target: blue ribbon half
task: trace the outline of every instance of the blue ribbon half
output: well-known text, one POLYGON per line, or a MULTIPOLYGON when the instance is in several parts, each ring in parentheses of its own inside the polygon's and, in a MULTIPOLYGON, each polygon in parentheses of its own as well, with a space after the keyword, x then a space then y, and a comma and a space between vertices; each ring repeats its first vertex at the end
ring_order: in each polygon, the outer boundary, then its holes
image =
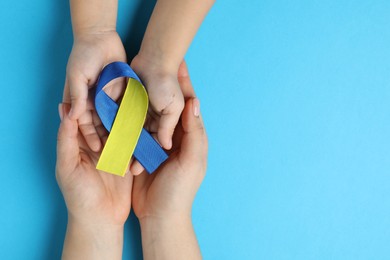
MULTIPOLYGON (((95 108, 106 130, 110 132, 116 116, 119 107, 117 103, 103 91, 103 87, 112 80, 121 77, 133 78, 142 84, 140 79, 127 63, 121 62, 113 62, 104 67, 101 73, 97 83, 95 95, 95 108)), ((133 154, 136 159, 145 169, 150 174, 152 173, 169 157, 162 148, 150 134, 143 128, 133 154)))

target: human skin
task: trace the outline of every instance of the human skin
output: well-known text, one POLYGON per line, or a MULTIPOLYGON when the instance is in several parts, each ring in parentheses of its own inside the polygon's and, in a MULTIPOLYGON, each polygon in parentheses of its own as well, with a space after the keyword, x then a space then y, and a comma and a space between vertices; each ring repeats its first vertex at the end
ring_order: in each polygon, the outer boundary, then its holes
MULTIPOLYGON (((150 112, 152 120, 156 126, 157 138, 161 145, 166 149, 170 149, 172 145, 172 135, 184 106, 184 100, 176 76, 179 66, 191 42, 207 13, 213 4, 215 0, 203 0, 194 2, 189 0, 158 0, 147 28, 139 53, 133 60, 131 65, 143 81, 149 93, 151 107, 150 112)), ((117 7, 117 0, 70 0, 74 44, 68 62, 63 102, 73 104, 69 116, 73 119, 78 119, 81 131, 91 149, 96 152, 101 149, 102 145, 93 126, 93 112, 87 102, 88 90, 94 86, 101 71, 104 66, 114 61, 127 61, 126 54, 119 36, 116 31, 117 7)))
MULTIPOLYGON (((131 207, 131 194, 133 177, 129 172, 123 178, 100 171, 95 168, 100 153, 92 151, 87 144, 79 129, 78 120, 72 120, 69 116, 70 104, 62 103, 59 107, 61 122, 58 134, 57 149, 56 178, 65 200, 68 211, 68 223, 62 258, 67 259, 122 259, 123 235, 123 228, 131 207)), ((96 126, 102 142, 107 138, 107 133, 101 124, 96 126)))
MULTIPOLYGON (((123 231, 124 224, 129 214, 133 194, 133 209, 140 221, 141 226, 144 255, 145 259, 197 259, 202 258, 193 228, 191 218, 191 209, 194 197, 205 175, 207 160, 207 139, 200 113, 200 104, 193 91, 186 66, 183 61, 178 73, 178 80, 187 100, 180 125, 174 135, 174 145, 169 159, 153 175, 149 175, 145 172, 136 177, 133 183, 133 175, 128 172, 124 178, 99 171, 94 168, 101 153, 92 151, 86 142, 79 128, 77 120, 72 120, 69 116, 70 105, 65 103, 60 104, 59 111, 61 122, 58 134, 56 174, 57 180, 64 197, 68 211, 68 223, 62 259, 122 259, 123 231)), ((100 123, 95 125, 99 137, 103 144, 106 139, 108 133, 100 123)))
MULTIPOLYGON (((68 209, 68 223, 63 252, 63 259, 121 259, 123 243, 123 226, 130 212, 131 204, 132 175, 128 173, 123 179, 94 169, 103 143, 107 137, 107 133, 98 118, 92 102, 88 97, 90 88, 94 87, 103 66, 115 61, 127 61, 126 54, 120 38, 116 31, 117 5, 117 0, 70 0, 73 34, 74 42, 67 66, 66 80, 64 88, 63 103, 59 108, 61 123, 58 135, 56 176, 68 209)), ((124 78, 111 83, 106 90, 113 98, 118 97, 123 89, 124 78)))
POLYGON ((158 140, 165 149, 170 149, 172 145, 172 136, 184 106, 184 99, 176 76, 180 65, 195 35, 206 15, 214 3, 214 0, 202 0, 198 1, 184 0, 158 0, 155 7, 146 30, 139 52, 131 63, 131 66, 140 77, 148 90, 154 122, 158 140))
MULTIPOLYGON (((116 31, 117 7, 117 0, 70 0, 73 34, 74 41, 72 51, 68 60, 66 78, 64 89, 63 102, 71 105, 71 110, 68 116, 73 120, 78 119, 79 127, 83 136, 85 137, 86 142, 93 151, 97 152, 101 150, 102 144, 100 140, 95 127, 93 105, 88 102, 88 90, 95 86, 99 75, 104 66, 115 61, 127 62, 126 53, 121 40, 116 31)), ((116 87, 111 90, 115 91, 114 96, 119 94, 122 89, 116 87)))
POLYGON ((173 138, 173 147, 168 160, 152 175, 143 172, 134 178, 132 197, 132 203, 133 209, 140 222, 142 237, 142 242, 144 259, 201 259, 201 254, 191 220, 191 208, 197 191, 205 175, 207 163, 208 142, 202 119, 200 115, 199 102, 193 90, 185 63, 180 66, 178 81, 187 101, 181 117, 181 121, 175 131, 173 138))

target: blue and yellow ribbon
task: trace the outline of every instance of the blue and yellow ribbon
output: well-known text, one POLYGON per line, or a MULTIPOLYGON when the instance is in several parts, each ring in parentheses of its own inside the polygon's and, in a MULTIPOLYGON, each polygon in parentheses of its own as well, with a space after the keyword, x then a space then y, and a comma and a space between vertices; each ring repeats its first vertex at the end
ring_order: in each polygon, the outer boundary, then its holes
POLYGON ((121 62, 114 62, 104 67, 97 83, 95 95, 95 108, 104 126, 110 133, 107 140, 100 157, 96 168, 103 171, 120 176, 124 176, 128 168, 132 154, 138 160, 148 173, 153 173, 168 157, 166 153, 151 135, 143 128, 148 108, 148 95, 143 85, 138 77, 128 64, 121 62), (121 77, 125 77, 129 78, 127 86, 123 97, 120 106, 104 92, 103 87, 112 80, 121 77))

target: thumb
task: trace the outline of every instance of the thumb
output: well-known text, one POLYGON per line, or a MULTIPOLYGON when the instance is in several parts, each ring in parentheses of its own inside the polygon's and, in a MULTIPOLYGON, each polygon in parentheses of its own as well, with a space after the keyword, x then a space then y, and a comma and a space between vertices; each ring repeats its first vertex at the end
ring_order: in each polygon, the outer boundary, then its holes
POLYGON ((172 137, 176 126, 179 120, 182 111, 184 106, 184 101, 183 97, 180 92, 180 98, 179 93, 174 96, 176 97, 174 102, 164 109, 160 118, 158 130, 157 135, 159 141, 165 149, 169 150, 172 146, 172 137))
POLYGON ((70 108, 69 104, 63 103, 59 105, 59 111, 61 119, 61 123, 58 131, 57 144, 57 169, 61 170, 66 169, 73 169, 77 166, 79 153, 78 134, 78 125, 76 120, 71 120, 68 115, 70 108))
POLYGON ((180 154, 180 159, 186 163, 190 163, 202 161, 206 161, 208 145, 207 137, 202 119, 200 115, 200 101, 196 98, 192 98, 187 101, 184 109, 182 115, 183 138, 182 139, 180 154))

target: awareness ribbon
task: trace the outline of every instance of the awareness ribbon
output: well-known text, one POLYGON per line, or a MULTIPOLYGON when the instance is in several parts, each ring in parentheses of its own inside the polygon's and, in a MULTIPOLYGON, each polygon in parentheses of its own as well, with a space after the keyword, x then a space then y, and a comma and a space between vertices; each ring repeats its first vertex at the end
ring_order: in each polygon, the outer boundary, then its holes
POLYGON ((153 173, 168 157, 166 153, 156 141, 143 127, 148 107, 148 96, 146 91, 139 78, 126 62, 113 62, 104 67, 98 80, 95 92, 95 107, 98 115, 104 126, 110 133, 107 140, 100 157, 96 168, 109 173, 117 175, 124 176, 128 168, 132 154, 145 169, 149 174, 153 173), (129 77, 127 86, 123 97, 120 106, 110 97, 104 92, 103 87, 112 80, 121 77, 129 77))

